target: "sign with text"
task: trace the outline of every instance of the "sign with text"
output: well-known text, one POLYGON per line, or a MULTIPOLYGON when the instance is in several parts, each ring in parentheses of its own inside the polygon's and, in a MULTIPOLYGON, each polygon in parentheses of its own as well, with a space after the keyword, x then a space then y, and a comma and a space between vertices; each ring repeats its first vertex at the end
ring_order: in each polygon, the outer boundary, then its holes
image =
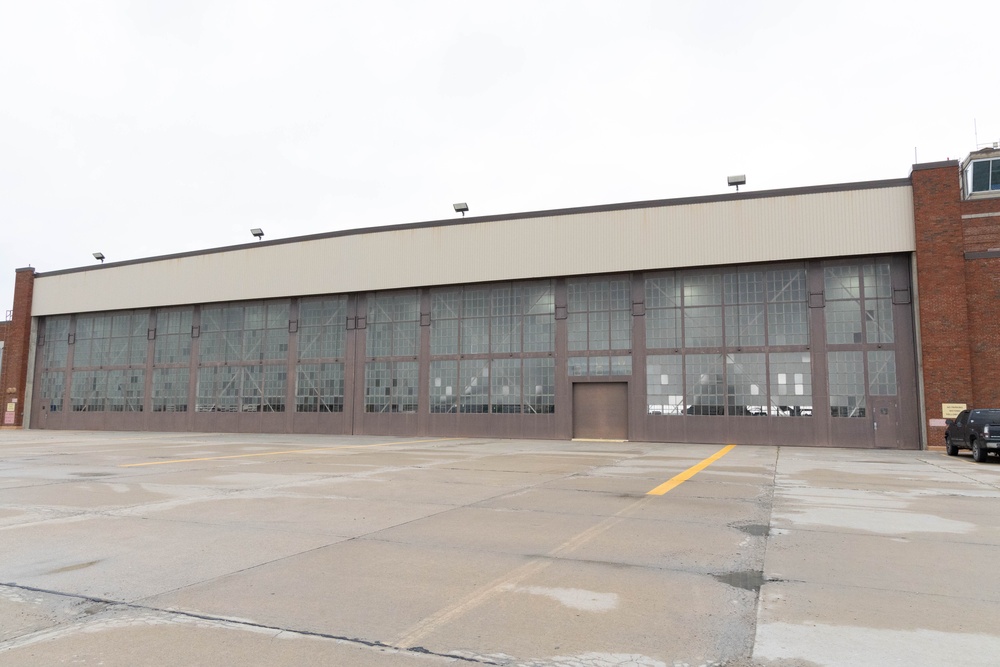
POLYGON ((967 408, 967 404, 963 403, 942 403, 942 417, 947 419, 950 418, 952 419, 958 416, 958 414, 967 408))

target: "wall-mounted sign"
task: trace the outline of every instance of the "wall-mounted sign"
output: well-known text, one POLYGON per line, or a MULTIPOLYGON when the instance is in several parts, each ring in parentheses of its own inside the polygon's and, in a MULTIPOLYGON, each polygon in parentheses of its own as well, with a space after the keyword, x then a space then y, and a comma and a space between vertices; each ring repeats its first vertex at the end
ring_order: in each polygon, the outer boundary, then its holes
POLYGON ((13 425, 15 422, 15 416, 14 412, 6 412, 4 416, 4 425, 13 425))
POLYGON ((967 404, 963 403, 942 403, 942 417, 948 419, 957 417, 960 412, 967 409, 967 404))
POLYGON ((16 407, 16 402, 8 402, 6 406, 6 411, 11 413, 15 411, 16 407))

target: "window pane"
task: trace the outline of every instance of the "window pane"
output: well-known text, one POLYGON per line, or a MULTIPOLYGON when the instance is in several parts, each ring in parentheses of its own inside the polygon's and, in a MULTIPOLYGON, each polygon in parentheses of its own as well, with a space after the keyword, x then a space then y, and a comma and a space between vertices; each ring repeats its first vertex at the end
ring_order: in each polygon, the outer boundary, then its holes
POLYGON ((686 413, 692 415, 724 415, 725 386, 723 379, 723 356, 718 354, 702 355, 695 354, 685 356, 686 372, 685 383, 686 393, 686 413))
POLYGON ((722 312, 722 307, 706 307, 694 308, 684 307, 684 331, 685 347, 721 347, 723 339, 722 312))
POLYGON ((549 414, 554 413, 555 403, 554 398, 555 364, 552 358, 528 358, 523 360, 523 381, 524 413, 549 414))
POLYGON ((521 359, 493 359, 490 366, 491 398, 491 412, 496 413, 521 413, 521 359))
POLYGON ((869 351, 868 356, 869 391, 872 396, 893 396, 897 394, 897 384, 895 358, 895 351, 869 351))
POLYGON ((850 344, 862 342, 861 307, 860 300, 853 299, 842 301, 827 301, 825 309, 827 342, 831 344, 850 344))
POLYGON ((670 308, 659 308, 657 309, 647 309, 644 317, 646 330, 646 342, 647 348, 681 348, 680 323, 680 309, 670 308))
POLYGON ((809 345, 808 311, 809 311, 807 302, 778 302, 768 304, 767 308, 768 316, 768 341, 770 345, 809 345))
POLYGON ((725 315, 726 345, 731 346, 763 346, 765 342, 765 305, 751 305, 729 306, 725 307, 725 315))
POLYGON ((153 369, 152 382, 152 412, 186 412, 189 404, 188 395, 189 369, 185 368, 172 368, 160 369, 153 369))
POLYGON ((652 355, 647 357, 647 409, 649 415, 683 415, 685 410, 684 405, 683 360, 682 355, 652 355))
POLYGON ((782 417, 791 416, 812 416, 811 366, 809 352, 797 352, 795 353, 773 353, 769 355, 770 373, 770 415, 782 417))
POLYGON ((836 266, 824 268, 825 299, 828 301, 842 299, 857 299, 861 296, 860 291, 860 282, 857 266, 836 266))
POLYGON ((451 360, 431 361, 429 382, 430 392, 430 413, 453 413, 457 412, 458 393, 457 389, 458 371, 458 361, 451 360))
POLYGON ((477 359, 475 360, 461 360, 460 365, 459 385, 460 391, 460 400, 459 407, 461 413, 487 413, 489 408, 489 360, 477 359))
POLYGON ((972 163, 972 192, 978 192, 990 190, 990 161, 978 161, 972 163))
POLYGON ((683 283, 684 307, 722 305, 722 276, 718 274, 697 274, 684 276, 683 283))
POLYGON ((62 412, 63 408, 63 403, 65 380, 65 371, 44 371, 41 376, 41 405, 50 412, 62 412))
POLYGON ((728 415, 761 416, 767 415, 765 355, 761 353, 726 354, 727 393, 728 415))
POLYGON ((829 385, 831 412, 833 417, 839 417, 860 418, 865 416, 865 387, 864 366, 862 352, 858 351, 828 353, 829 385))

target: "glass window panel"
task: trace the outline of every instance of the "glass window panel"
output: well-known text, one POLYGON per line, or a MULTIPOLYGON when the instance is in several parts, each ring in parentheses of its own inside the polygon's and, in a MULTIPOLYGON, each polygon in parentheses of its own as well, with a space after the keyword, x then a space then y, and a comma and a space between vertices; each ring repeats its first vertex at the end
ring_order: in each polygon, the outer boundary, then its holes
POLYGON ((489 317, 489 290, 485 288, 465 288, 463 296, 463 309, 462 314, 463 318, 485 317, 489 317))
POLYGON ((680 284, 676 279, 674 274, 661 274, 655 276, 647 277, 645 281, 645 305, 647 310, 653 308, 670 308, 679 307, 681 303, 681 293, 680 284))
POLYGON ((608 350, 610 345, 609 337, 610 335, 610 313, 606 311, 595 312, 591 311, 588 318, 588 349, 598 351, 608 350))
POLYGON ((186 412, 188 408, 189 368, 154 368, 152 376, 152 393, 151 408, 153 412, 186 412))
POLYGON ((238 412, 240 407, 241 381, 241 371, 240 367, 222 366, 206 366, 198 369, 198 377, 196 395, 196 412, 238 412))
POLYGON ((489 411, 489 390, 490 386, 489 371, 489 360, 485 359, 460 360, 459 390, 460 394, 459 410, 463 413, 485 413, 489 411))
POLYGON ((567 286, 568 312, 584 312, 588 311, 588 285, 587 281, 573 280, 567 282, 567 286))
POLYGON ((891 269, 888 262, 881 262, 877 264, 867 264, 863 266, 863 292, 865 299, 880 298, 891 298, 892 294, 891 279, 891 269))
POLYGON ((299 364, 297 368, 296 399, 296 412, 333 413, 344 412, 344 364, 340 362, 326 363, 299 364))
POLYGON ((990 190, 1000 190, 1000 160, 991 160, 991 179, 990 190))
POLYGON ((366 345, 367 357, 402 356, 417 356, 419 344, 419 295, 413 291, 399 294, 380 293, 369 297, 366 345))
POLYGON ((524 352, 549 352, 554 351, 555 329, 554 313, 550 313, 524 316, 524 352))
POLYGON ((892 343, 894 340, 892 303, 890 299, 873 299, 865 301, 865 317, 866 339, 868 343, 892 343))
POLYGON ((895 396, 897 392, 897 383, 895 357, 894 351, 886 351, 868 351, 869 394, 873 396, 895 396))
POLYGON ((768 343, 775 346, 786 345, 809 345, 808 306, 807 302, 777 302, 768 304, 767 308, 768 318, 768 343))
POLYGON ((411 413, 416 411, 418 400, 418 362, 400 362, 369 362, 365 364, 365 410, 369 412, 392 413, 411 413))
POLYGON ((446 319, 432 320, 431 325, 430 337, 431 355, 457 355, 459 350, 459 326, 460 320, 456 319, 446 319))
POLYGON ((575 351, 588 350, 588 315, 585 313, 570 313, 567 318, 568 340, 569 349, 575 351))
POLYGON ((530 283, 523 286, 524 294, 525 308, 524 313, 530 315, 553 315, 555 310, 554 303, 554 295, 552 283, 551 281, 542 283, 530 283))
POLYGON ((610 357, 610 369, 611 375, 618 376, 630 376, 632 373, 632 359, 631 355, 620 355, 610 357))
POLYGON ((762 304, 765 300, 765 281, 763 272, 737 272, 723 275, 725 304, 762 304))
POLYGON ((63 407, 65 388, 65 371, 44 371, 41 375, 41 405, 51 413, 63 411, 63 407))
POLYGON ((715 273, 709 274, 699 274, 685 275, 683 279, 684 308, 692 306, 714 306, 722 304, 722 275, 715 273))
POLYGON ((685 411, 684 398, 683 365, 683 357, 679 355, 649 355, 647 359, 646 371, 647 375, 647 410, 649 415, 683 415, 685 411))
POLYGON ((102 412, 106 410, 107 398, 108 371, 102 370, 90 370, 88 371, 76 371, 72 372, 70 401, 72 410, 78 412, 92 412, 97 411, 102 412))
POLYGON ((725 309, 725 332, 726 344, 730 346, 763 346, 765 342, 765 305, 752 305, 728 306, 725 309))
POLYGON ((722 307, 684 307, 684 329, 685 347, 693 348, 702 347, 721 347, 723 338, 722 307))
POLYGON ((496 316, 492 318, 491 345, 491 351, 494 353, 503 353, 520 352, 521 348, 520 344, 521 336, 520 326, 521 322, 521 317, 505 316, 496 316))
POLYGON ((632 316, 630 310, 611 311, 610 349, 617 350, 627 350, 632 348, 632 316))
POLYGON ((728 414, 739 416, 766 416, 768 412, 765 353, 739 353, 726 355, 727 395, 728 414))
POLYGON ((456 413, 458 409, 458 361, 453 360, 431 361, 429 382, 430 392, 430 413, 456 413))
POLYGON ((681 348, 681 330, 680 309, 670 308, 660 308, 658 309, 647 309, 644 317, 646 330, 646 342, 647 348, 681 348))
POLYGON ((610 358, 605 356, 598 357, 589 357, 588 362, 588 374, 591 376, 609 376, 611 371, 610 364, 610 358))
POLYGON ((825 301, 844 299, 857 299, 861 296, 860 291, 860 281, 858 267, 853 265, 850 266, 841 266, 825 267, 824 274, 825 301))
POLYGON ((833 417, 861 418, 865 416, 865 379, 863 353, 859 351, 828 352, 828 371, 831 412, 833 417))
POLYGON ((719 354, 691 354, 685 356, 686 373, 685 380, 686 412, 690 415, 721 415, 725 414, 724 403, 726 394, 724 381, 723 356, 719 354))
POLYGON ((508 414, 521 412, 521 359, 493 359, 490 368, 491 400, 491 412, 496 413, 503 413, 508 414))
POLYGON ((808 301, 806 274, 805 269, 777 269, 766 272, 767 294, 767 301, 770 303, 808 301))
POLYGON ((460 316, 460 311, 462 300, 462 289, 451 288, 444 290, 432 290, 431 301, 431 320, 456 319, 460 316))
POLYGON ((523 388, 524 412, 534 414, 553 414, 555 410, 555 363, 553 358, 525 358, 523 362, 523 388))
POLYGON ((70 316, 45 317, 44 331, 45 336, 42 354, 44 368, 64 368, 67 362, 68 352, 68 339, 70 320, 70 316))
POLYGON ((972 163, 972 192, 978 192, 986 191, 990 189, 990 171, 991 161, 977 161, 972 163))
POLYGON ((780 417, 789 417, 812 416, 811 363, 810 352, 795 352, 793 353, 773 353, 769 354, 770 376, 770 415, 780 417))
POLYGON ((321 297, 302 299, 299 304, 298 353, 299 359, 332 359, 343 358, 345 352, 347 299, 343 296, 337 297, 321 297))
POLYGON ((463 318, 461 331, 462 337, 462 354, 485 354, 489 352, 489 335, 490 319, 486 317, 479 317, 477 318, 463 318))
POLYGON ((568 372, 568 376, 584 376, 588 375, 588 357, 570 357, 567 362, 568 372))
POLYGON ((831 344, 851 344, 863 342, 861 316, 861 304, 858 299, 839 301, 827 301, 825 310, 827 342, 831 344))

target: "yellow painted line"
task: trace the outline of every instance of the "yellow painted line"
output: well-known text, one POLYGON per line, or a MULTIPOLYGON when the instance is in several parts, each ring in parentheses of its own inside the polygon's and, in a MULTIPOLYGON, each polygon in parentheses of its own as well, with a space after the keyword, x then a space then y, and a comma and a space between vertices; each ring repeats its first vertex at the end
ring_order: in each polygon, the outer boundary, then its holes
POLYGON ((454 440, 459 438, 438 438, 438 439, 399 441, 394 442, 363 445, 347 445, 295 450, 286 450, 248 454, 182 459, 176 459, 119 465, 118 467, 127 468, 193 462, 197 462, 254 457, 275 456, 290 454, 307 453, 336 450, 382 447, 399 444, 407 445, 454 440))
POLYGON ((647 495, 662 495, 673 489, 713 463, 735 448, 736 444, 730 444, 709 457, 648 492, 647 495))

